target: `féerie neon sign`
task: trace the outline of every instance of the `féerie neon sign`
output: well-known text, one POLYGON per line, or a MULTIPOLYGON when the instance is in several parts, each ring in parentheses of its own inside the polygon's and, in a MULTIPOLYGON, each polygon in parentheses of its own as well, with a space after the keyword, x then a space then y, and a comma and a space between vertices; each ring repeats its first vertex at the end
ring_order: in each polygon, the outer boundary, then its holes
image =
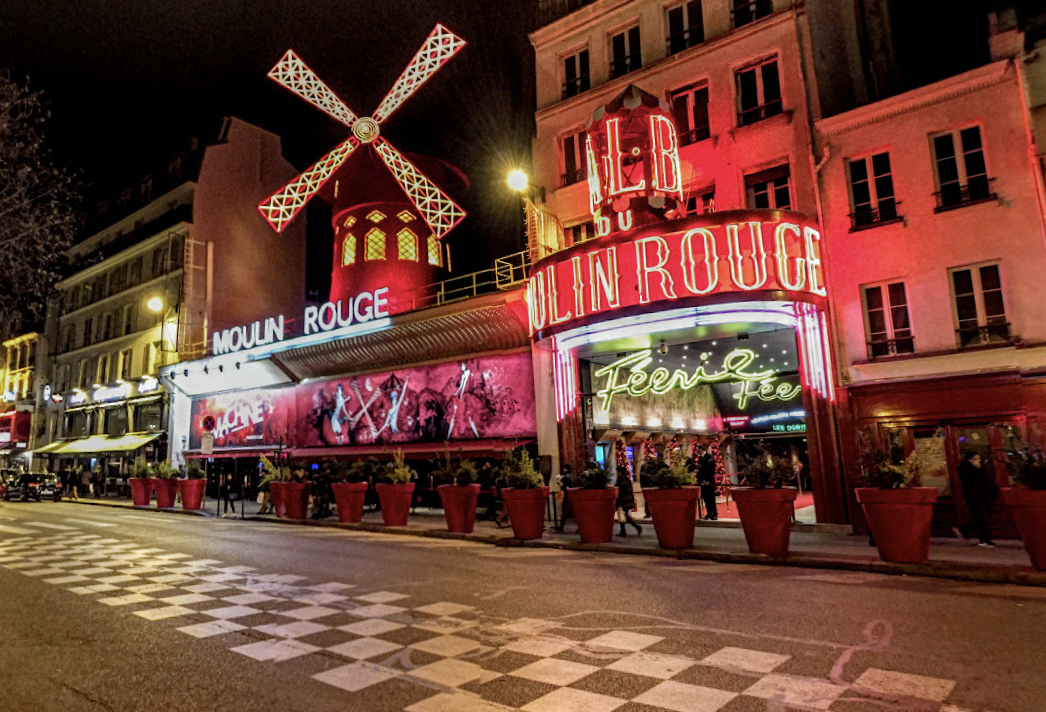
POLYGON ((616 395, 621 394, 638 397, 651 393, 662 395, 674 389, 691 390, 701 385, 729 382, 740 382, 741 390, 733 395, 740 409, 744 409, 753 397, 764 401, 778 400, 787 401, 796 398, 801 392, 801 386, 787 383, 776 383, 777 375, 770 369, 752 372, 748 370, 757 357, 754 351, 747 349, 736 349, 725 356, 719 370, 710 372, 705 366, 710 354, 702 354, 701 363, 691 373, 678 368, 670 372, 667 368, 659 367, 650 372, 645 369, 653 362, 652 350, 647 349, 627 355, 608 365, 597 370, 594 376, 607 378, 606 386, 595 394, 602 398, 602 409, 608 413, 616 395))

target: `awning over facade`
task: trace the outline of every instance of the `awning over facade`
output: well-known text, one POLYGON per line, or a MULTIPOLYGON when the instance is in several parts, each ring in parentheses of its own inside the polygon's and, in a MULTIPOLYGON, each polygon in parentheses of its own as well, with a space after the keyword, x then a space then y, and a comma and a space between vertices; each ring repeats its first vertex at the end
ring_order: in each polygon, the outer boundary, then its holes
POLYGON ((130 452, 139 449, 159 437, 160 433, 132 433, 119 436, 94 435, 85 437, 58 441, 36 449, 33 454, 72 455, 81 455, 130 452))
POLYGON ((273 456, 280 450, 276 445, 268 448, 254 448, 236 449, 216 450, 209 454, 205 454, 198 450, 186 450, 182 451, 183 458, 187 460, 192 459, 207 459, 255 457, 268 456, 273 456))
MULTIPOLYGON (((442 442, 382 444, 356 446, 308 448, 296 448, 288 450, 291 456, 299 459, 314 458, 359 457, 382 456, 391 458, 393 451, 402 451, 405 456, 428 457, 443 456, 448 445, 442 442)), ((506 450, 532 443, 533 438, 524 440, 490 439, 451 442, 448 447, 452 458, 459 455, 480 456, 495 456, 506 450)))

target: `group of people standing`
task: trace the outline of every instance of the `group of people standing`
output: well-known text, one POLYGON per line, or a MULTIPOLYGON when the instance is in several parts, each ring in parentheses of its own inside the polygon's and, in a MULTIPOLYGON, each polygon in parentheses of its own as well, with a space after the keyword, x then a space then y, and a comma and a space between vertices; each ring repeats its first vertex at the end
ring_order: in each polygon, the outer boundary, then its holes
POLYGON ((62 488, 63 496, 67 496, 74 500, 91 495, 97 498, 106 495, 107 484, 105 475, 100 465, 96 465, 93 469, 87 468, 66 468, 59 471, 57 475, 62 488))

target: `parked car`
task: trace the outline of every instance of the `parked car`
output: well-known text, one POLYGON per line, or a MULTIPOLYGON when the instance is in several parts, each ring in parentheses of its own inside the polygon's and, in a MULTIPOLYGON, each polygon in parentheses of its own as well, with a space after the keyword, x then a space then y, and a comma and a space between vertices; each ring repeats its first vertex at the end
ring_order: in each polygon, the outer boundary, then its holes
POLYGON ((57 476, 49 473, 42 473, 40 477, 38 490, 38 494, 41 499, 48 499, 56 502, 61 501, 62 488, 57 476))
POLYGON ((23 471, 15 469, 0 469, 0 497, 3 497, 4 494, 8 485, 14 482, 17 478, 23 474, 23 471))
POLYGON ((15 499, 26 501, 33 499, 41 501, 40 483, 41 477, 37 474, 28 473, 18 475, 7 483, 3 495, 3 499, 8 501, 15 499))

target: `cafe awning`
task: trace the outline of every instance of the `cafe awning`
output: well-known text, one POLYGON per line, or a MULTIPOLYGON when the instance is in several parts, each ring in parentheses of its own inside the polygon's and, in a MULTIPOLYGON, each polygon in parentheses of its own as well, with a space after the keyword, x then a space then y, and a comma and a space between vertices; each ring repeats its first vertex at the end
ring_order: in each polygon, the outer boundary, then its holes
POLYGON ((118 436, 95 435, 71 439, 61 440, 36 449, 33 454, 70 455, 82 455, 129 452, 139 449, 159 437, 160 433, 132 433, 118 436))

